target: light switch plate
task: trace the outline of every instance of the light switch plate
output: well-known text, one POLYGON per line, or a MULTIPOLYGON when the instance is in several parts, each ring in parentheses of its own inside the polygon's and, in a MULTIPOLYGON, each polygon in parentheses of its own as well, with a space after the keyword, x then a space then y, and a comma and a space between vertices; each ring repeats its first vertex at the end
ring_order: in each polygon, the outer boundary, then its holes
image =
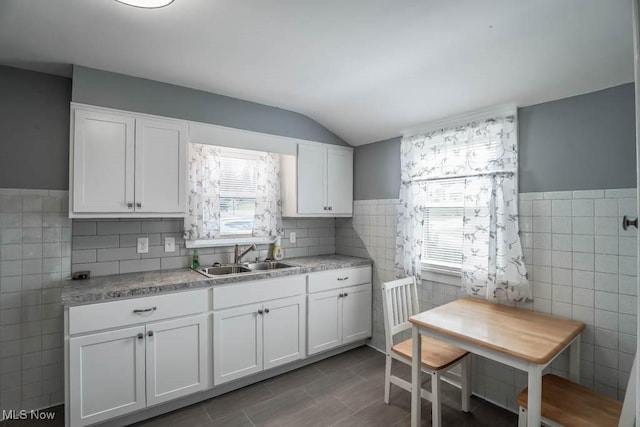
POLYGON ((296 233, 294 232, 290 232, 289 237, 290 244, 291 243, 295 243, 296 241, 296 233))
POLYGON ((149 251, 149 239, 146 237, 141 237, 137 239, 137 253, 139 254, 144 253, 148 253, 149 251))
POLYGON ((164 247, 164 251, 167 252, 175 252, 175 238, 173 237, 167 237, 165 238, 164 247))

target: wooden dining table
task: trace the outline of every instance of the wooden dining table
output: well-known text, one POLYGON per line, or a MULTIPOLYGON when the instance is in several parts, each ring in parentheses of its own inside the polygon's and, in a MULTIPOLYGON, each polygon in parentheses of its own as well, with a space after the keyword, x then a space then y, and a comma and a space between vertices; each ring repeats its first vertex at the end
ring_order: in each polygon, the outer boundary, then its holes
POLYGON ((569 363, 569 378, 578 383, 580 372, 580 334, 586 326, 582 322, 560 317, 473 298, 462 298, 410 317, 413 341, 412 370, 411 425, 415 427, 420 426, 421 416, 421 380, 420 357, 422 349, 421 335, 429 336, 495 361, 528 372, 528 427, 540 426, 541 411, 542 371, 566 348, 570 348, 569 363))

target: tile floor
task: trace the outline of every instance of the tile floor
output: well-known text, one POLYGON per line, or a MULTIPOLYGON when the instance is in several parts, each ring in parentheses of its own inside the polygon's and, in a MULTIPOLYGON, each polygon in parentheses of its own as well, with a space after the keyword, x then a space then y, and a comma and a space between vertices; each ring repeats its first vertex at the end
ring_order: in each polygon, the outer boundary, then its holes
MULTIPOLYGON (((138 423, 137 427, 173 427, 177 426, 194 427, 245 427, 276 426, 280 427, 321 426, 369 427, 410 426, 410 393, 392 386, 390 406, 383 403, 384 355, 368 347, 361 347, 314 364, 180 410, 138 423)), ((514 426, 518 423, 516 415, 473 396, 471 413, 460 413, 459 391, 445 384, 443 400, 443 426, 514 426)), ((51 423, 18 421, 0 423, 1 427, 38 425, 63 426, 63 418, 61 412, 56 421, 51 423)), ((423 401, 423 426, 430 426, 431 404, 423 401)), ((410 369, 400 364, 395 364, 398 375, 409 377, 410 369)))

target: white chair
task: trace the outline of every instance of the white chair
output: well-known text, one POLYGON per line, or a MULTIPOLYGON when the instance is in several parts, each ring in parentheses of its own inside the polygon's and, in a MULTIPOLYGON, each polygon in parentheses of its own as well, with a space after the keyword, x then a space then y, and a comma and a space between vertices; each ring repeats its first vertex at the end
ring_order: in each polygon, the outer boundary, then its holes
MULTIPOLYGON (((635 418, 637 361, 637 354, 633 363, 625 396, 624 403, 598 393, 564 378, 551 374, 544 375, 542 379, 542 393, 541 416, 543 424, 551 426, 580 427, 590 426, 605 427, 633 427, 635 418)), ((520 407, 519 412, 518 427, 527 427, 527 417, 528 389, 526 388, 516 397, 520 407)))
MULTIPOLYGON (((393 384, 408 391, 412 388, 411 382, 390 374, 393 359, 411 366, 412 352, 412 338, 394 344, 394 336, 401 332, 411 328, 409 317, 419 312, 415 278, 411 277, 384 283, 382 287, 386 343, 386 360, 384 401, 389 405, 390 386, 393 384)), ((422 335, 422 370, 431 376, 431 392, 421 389, 421 397, 432 402, 432 426, 437 427, 441 425, 441 388, 440 379, 446 377, 447 381, 461 388, 461 407, 464 412, 469 412, 470 382, 470 358, 468 352, 443 342, 422 335), (461 371, 459 375, 448 370, 459 364, 461 371)))

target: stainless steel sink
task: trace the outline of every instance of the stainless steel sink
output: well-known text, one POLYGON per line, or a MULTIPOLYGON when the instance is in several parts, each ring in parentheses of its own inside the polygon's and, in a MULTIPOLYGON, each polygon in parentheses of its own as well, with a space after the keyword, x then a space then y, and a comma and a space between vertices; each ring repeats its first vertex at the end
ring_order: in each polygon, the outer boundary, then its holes
POLYGON ((223 265, 225 266, 202 267, 197 269, 197 271, 205 275, 212 276, 216 276, 234 274, 248 272, 253 271, 241 265, 223 265))
POLYGON ((212 277, 226 275, 247 273, 255 271, 262 271, 273 270, 296 267, 297 266, 279 262, 264 261, 262 262, 240 264, 220 265, 216 265, 209 267, 201 267, 195 270, 208 277, 212 277))
POLYGON ((249 263, 245 263, 243 266, 253 271, 258 270, 272 270, 286 268, 291 268, 296 266, 280 262, 262 261, 264 262, 249 263))

